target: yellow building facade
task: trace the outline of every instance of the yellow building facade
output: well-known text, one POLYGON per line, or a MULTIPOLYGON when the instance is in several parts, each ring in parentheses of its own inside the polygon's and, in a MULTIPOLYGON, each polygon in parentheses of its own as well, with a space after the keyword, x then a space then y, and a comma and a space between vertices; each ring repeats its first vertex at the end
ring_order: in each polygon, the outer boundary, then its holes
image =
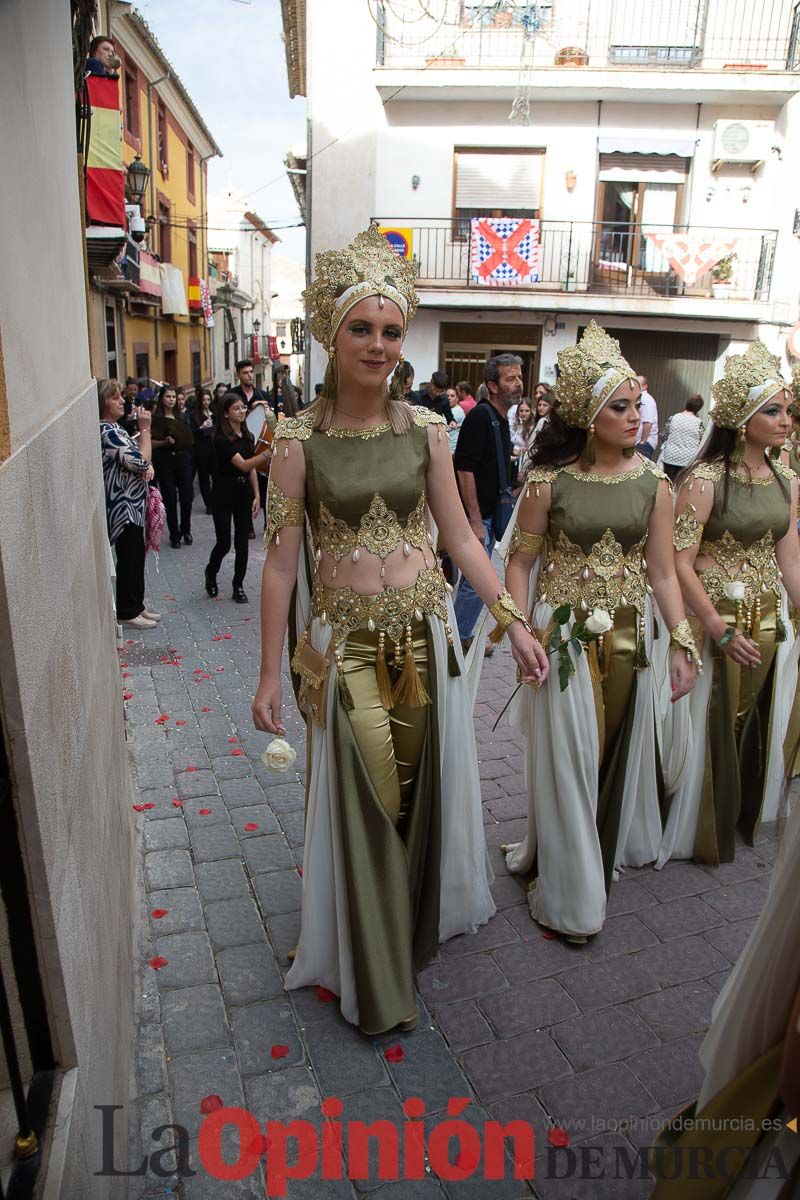
POLYGON ((125 168, 138 156, 151 171, 140 207, 148 232, 139 249, 138 285, 115 297, 103 296, 103 318, 93 322, 96 341, 99 324, 105 339, 107 374, 114 365, 116 377, 135 376, 187 387, 211 381, 211 334, 199 305, 200 282, 208 279, 207 222, 207 162, 222 153, 186 90, 143 18, 137 13, 112 10, 111 36, 119 57, 122 157, 125 168), (116 345, 116 359, 109 360, 109 342, 116 345))

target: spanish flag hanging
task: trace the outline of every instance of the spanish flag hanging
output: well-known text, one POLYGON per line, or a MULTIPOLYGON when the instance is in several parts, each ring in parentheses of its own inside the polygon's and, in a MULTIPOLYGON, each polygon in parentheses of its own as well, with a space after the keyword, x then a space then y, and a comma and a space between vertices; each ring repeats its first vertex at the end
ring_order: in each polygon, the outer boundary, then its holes
POLYGON ((88 224, 125 228, 125 175, 121 154, 121 123, 118 79, 101 76, 89 75, 86 80, 91 111, 90 139, 86 163, 86 207, 88 224))

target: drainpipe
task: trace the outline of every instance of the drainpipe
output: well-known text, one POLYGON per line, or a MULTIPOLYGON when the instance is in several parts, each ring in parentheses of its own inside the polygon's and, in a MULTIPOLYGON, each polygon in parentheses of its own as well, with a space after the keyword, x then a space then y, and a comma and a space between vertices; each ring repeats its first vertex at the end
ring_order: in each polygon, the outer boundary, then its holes
MULTIPOLYGON (((217 151, 213 151, 200 159, 200 243, 201 251, 199 258, 198 267, 202 266, 202 277, 207 279, 208 265, 208 242, 206 226, 206 215, 207 187, 205 167, 208 160, 216 156, 217 151)), ((209 352, 210 331, 205 325, 205 316, 203 316, 203 347, 209 371, 209 379, 212 379, 212 366, 210 360, 211 356, 209 352)))

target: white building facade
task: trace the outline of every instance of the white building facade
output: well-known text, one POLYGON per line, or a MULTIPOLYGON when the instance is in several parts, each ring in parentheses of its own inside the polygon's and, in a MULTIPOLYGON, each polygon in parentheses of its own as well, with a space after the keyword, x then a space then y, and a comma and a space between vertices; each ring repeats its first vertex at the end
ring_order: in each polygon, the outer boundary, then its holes
MULTIPOLYGON (((419 383, 440 367, 457 379, 479 380, 483 361, 494 352, 510 349, 523 355, 528 389, 539 379, 554 382, 557 350, 574 343, 592 316, 617 335, 632 364, 647 375, 664 415, 681 407, 690 392, 706 394, 726 355, 759 336, 781 354, 798 317, 797 179, 800 175, 800 6, 796 0, 770 0, 759 6, 736 0, 617 0, 479 3, 455 0, 403 0, 385 5, 374 0, 283 0, 290 92, 307 94, 310 132, 307 191, 310 261, 318 250, 343 245, 374 218, 418 261, 421 305, 405 347, 419 383), (472 221, 530 220, 533 271, 525 283, 496 287, 477 281, 471 239, 472 221), (346 61, 328 50, 346 29, 346 61)), ((311 375, 322 378, 323 355, 315 346, 311 375)))

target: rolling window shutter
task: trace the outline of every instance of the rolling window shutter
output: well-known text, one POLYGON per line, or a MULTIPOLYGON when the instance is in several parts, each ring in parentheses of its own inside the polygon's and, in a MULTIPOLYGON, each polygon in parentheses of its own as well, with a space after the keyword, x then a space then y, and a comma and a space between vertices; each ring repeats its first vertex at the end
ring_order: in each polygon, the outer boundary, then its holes
POLYGON ((458 152, 456 159, 456 208, 475 210, 533 210, 540 207, 540 200, 543 154, 537 153, 519 154, 458 152))
POLYGON ((685 183, 688 175, 690 160, 676 155, 658 155, 613 153, 600 155, 599 174, 599 181, 673 183, 685 183))

